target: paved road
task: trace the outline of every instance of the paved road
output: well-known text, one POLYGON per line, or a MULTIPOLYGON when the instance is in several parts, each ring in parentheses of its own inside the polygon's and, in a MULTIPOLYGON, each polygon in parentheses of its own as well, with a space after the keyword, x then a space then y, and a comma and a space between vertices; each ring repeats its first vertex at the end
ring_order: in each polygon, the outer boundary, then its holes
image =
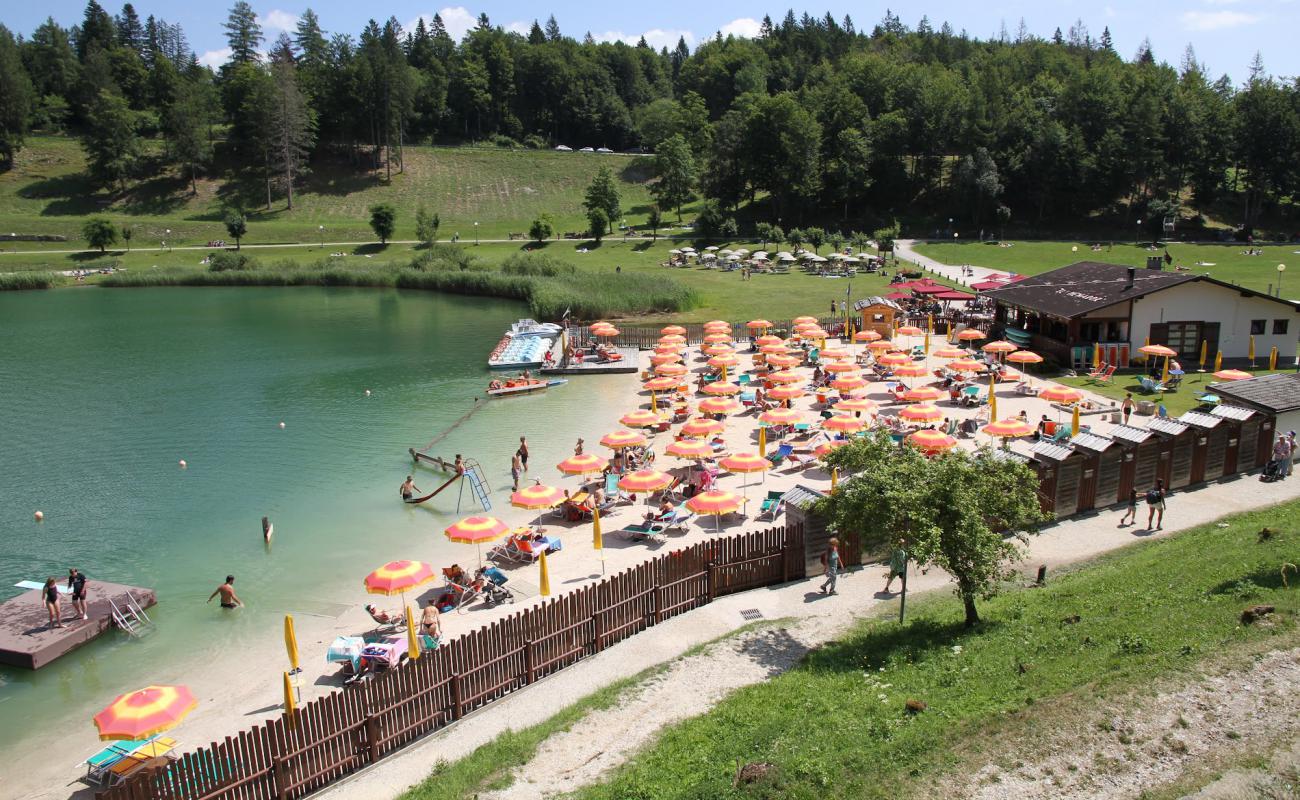
POLYGON ((968 275, 962 275, 962 265, 950 265, 942 263, 916 252, 913 247, 918 240, 905 240, 901 239, 895 241, 895 252, 901 258, 912 261, 925 270, 929 271, 955 282, 968 286, 973 283, 983 281, 994 275, 1008 275, 1008 270, 996 270, 985 267, 967 265, 972 274, 968 275))

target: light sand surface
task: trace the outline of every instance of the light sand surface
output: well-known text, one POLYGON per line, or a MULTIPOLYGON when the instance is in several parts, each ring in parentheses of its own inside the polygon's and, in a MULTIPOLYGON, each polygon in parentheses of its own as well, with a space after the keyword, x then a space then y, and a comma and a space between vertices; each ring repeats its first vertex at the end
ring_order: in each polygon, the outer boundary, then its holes
MULTIPOLYGON (((437 734, 339 790, 348 794, 363 785, 368 797, 389 796, 421 778, 437 758, 456 758, 507 727, 534 723, 599 686, 680 654, 686 648, 727 632, 742 624, 738 609, 758 608, 769 618, 829 613, 841 618, 870 608, 881 579, 871 570, 869 578, 844 580, 842 596, 829 602, 805 603, 805 586, 779 587, 732 596, 653 628, 532 688, 499 702, 445 732, 437 734)), ((228 660, 199 664, 181 674, 150 676, 154 682, 179 682, 191 687, 200 700, 200 707, 173 733, 186 748, 199 746, 281 713, 281 674, 286 665, 280 631, 273 629, 228 660)), ((325 647, 336 635, 357 635, 373 628, 362 606, 378 599, 380 607, 398 608, 399 598, 375 598, 361 592, 360 579, 369 565, 358 565, 357 588, 338 597, 338 616, 299 616, 296 621, 304 671, 301 682, 304 703, 338 687, 337 670, 323 661, 325 647)), ((6 797, 64 797, 85 787, 74 780, 82 772, 78 762, 98 748, 91 725, 13 754, 16 760, 31 767, 7 778, 0 794, 6 797)), ((1223 514, 1293 496, 1297 481, 1265 485, 1248 478, 1172 496, 1165 529, 1201 523, 1223 514)), ((1130 530, 1115 531, 1110 512, 1053 526, 1033 542, 1033 563, 1072 561, 1134 540, 1130 530)), ((640 520, 646 507, 625 505, 604 516, 604 571, 609 574, 681 545, 705 540, 714 535, 715 517, 698 519, 685 534, 673 534, 667 544, 651 545, 628 542, 610 533, 624 524, 640 520)), ((552 590, 562 592, 601 578, 602 558, 591 546, 591 524, 556 523, 551 516, 541 524, 564 539, 565 549, 550 560, 552 590)), ((830 477, 816 465, 800 472, 784 467, 761 475, 723 475, 720 486, 750 497, 748 518, 732 515, 721 520, 725 533, 784 523, 755 520, 759 498, 771 490, 786 490, 798 483, 828 490, 830 477)), ((444 631, 451 638, 536 601, 537 566, 510 568, 511 584, 527 596, 512 606, 487 609, 479 605, 465 614, 444 614, 444 631)), ((1032 421, 1042 414, 1068 422, 1068 416, 1034 397, 1015 394, 1012 385, 998 384, 999 418, 1025 410, 1032 421)), ((728 417, 724 437, 730 452, 756 451, 758 425, 753 413, 728 417)), ((576 488, 579 480, 561 476, 552 465, 533 463, 533 474, 548 484, 576 488)), ((689 464, 662 454, 672 433, 650 436, 660 470, 689 464)), ((626 411, 650 405, 635 376, 628 375, 626 411)), ((507 507, 494 510, 506 522, 519 525, 539 518, 537 514, 507 507)), ((883 415, 895 414, 900 405, 887 406, 882 384, 871 383, 865 396, 881 402, 883 415)), ((810 395, 793 402, 816 427, 815 396, 810 395)), ((913 583, 918 590, 942 586, 947 579, 935 571, 913 583)), ((596 443, 608 430, 593 430, 586 436, 587 452, 610 453, 596 443)), ((975 412, 944 403, 944 413, 959 419, 975 412)), ((1084 419, 1102 434, 1112 426, 1099 415, 1084 419)), ((687 363, 694 371, 704 368, 697 349, 687 351, 687 363)), ((983 435, 960 442, 964 448, 990 441, 983 435)), ((462 566, 475 563, 474 551, 467 547, 462 566)), ((749 368, 750 353, 740 352, 742 368, 749 368)), ((1017 441, 1012 447, 1027 454, 1028 445, 1017 441)), ((907 381, 915 386, 933 379, 919 378, 907 381)), ((920 344, 919 336, 902 343, 920 344)), ((1093 402, 1113 402, 1093 395, 1093 402)))

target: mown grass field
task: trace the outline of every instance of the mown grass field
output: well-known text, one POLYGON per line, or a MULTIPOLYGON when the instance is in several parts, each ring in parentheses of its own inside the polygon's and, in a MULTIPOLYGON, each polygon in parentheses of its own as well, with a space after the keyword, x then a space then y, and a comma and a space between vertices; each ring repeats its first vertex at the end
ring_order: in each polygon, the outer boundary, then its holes
MULTIPOLYGON (((1164 248, 1148 251, 1149 241, 1137 246, 1131 241, 1106 245, 1099 251, 1091 251, 1089 242, 1051 241, 1014 241, 1007 248, 974 242, 956 243, 926 243, 915 246, 917 252, 946 264, 979 266, 1033 275, 1080 261, 1095 261, 1145 268, 1147 256, 1163 254, 1164 248)), ((1240 243, 1210 244, 1171 244, 1167 247, 1175 266, 1186 267, 1193 272, 1261 291, 1278 285, 1277 264, 1286 264, 1288 268, 1282 279, 1283 296, 1300 299, 1300 244, 1276 245, 1255 245, 1250 248, 1264 251, 1259 255, 1245 255, 1248 246, 1240 243)))
MULTIPOLYGON (((954 770, 979 768, 991 756, 982 746, 1000 731, 1031 718, 1040 729, 1049 729, 1056 700, 1074 715, 1098 702, 1146 692, 1166 681, 1186 679, 1208 663, 1245 663, 1253 652, 1296 645, 1300 590, 1295 579, 1285 586, 1279 569, 1295 557, 1300 540, 1294 524, 1300 505, 1295 502, 1234 516, 1164 539, 1135 544, 1068 573, 1054 574, 1044 590, 1015 590, 982 604, 983 625, 974 631, 963 628, 961 605, 951 596, 934 594, 911 605, 910 621, 871 620, 810 655, 801 666, 770 681, 737 691, 708 713, 672 727, 606 783, 576 792, 577 798, 787 798, 794 799, 927 797, 928 783, 954 770), (774 763, 776 776, 756 785, 732 786, 737 761, 774 763), (1255 604, 1272 604, 1277 610, 1265 625, 1242 625, 1241 610, 1255 604), (1264 542, 1256 536, 1264 526, 1282 533, 1264 542), (907 713, 907 700, 926 703, 924 712, 907 713)), ((424 800, 419 789, 407 793, 406 800, 424 800)))
MULTIPOLYGON (((1209 390, 1209 384, 1221 383, 1211 372, 1199 373, 1194 365, 1184 364, 1184 368, 1190 368, 1177 390, 1156 395, 1142 393, 1139 378, 1144 374, 1137 371, 1117 372, 1112 381, 1108 383, 1095 382, 1086 377, 1056 377, 1056 381, 1122 401, 1127 393, 1131 393, 1135 401, 1148 400, 1163 403, 1170 416, 1178 416, 1187 411, 1199 408, 1203 405, 1196 398, 1209 390)), ((1279 364, 1295 364, 1296 353, 1279 355, 1279 364)), ((1266 368, 1251 371, 1255 375, 1273 374, 1266 368)), ((1261 367, 1266 367, 1268 362, 1267 352, 1258 361, 1261 367)), ((1283 368, 1275 372, 1289 372, 1294 370, 1283 368)), ((1212 364, 1207 364, 1207 369, 1212 369, 1212 364)))

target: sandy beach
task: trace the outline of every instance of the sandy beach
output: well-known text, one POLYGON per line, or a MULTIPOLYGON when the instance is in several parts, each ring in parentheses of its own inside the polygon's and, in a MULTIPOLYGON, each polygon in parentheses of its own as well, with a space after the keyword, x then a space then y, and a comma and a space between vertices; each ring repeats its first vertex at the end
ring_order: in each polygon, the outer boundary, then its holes
MULTIPOLYGON (((172 674, 151 675, 151 681, 188 684, 201 704, 172 734, 189 750, 281 713, 281 675, 288 665, 280 630, 269 630, 249 640, 239 657, 191 665, 172 674)), ((646 510, 644 495, 637 504, 620 505, 603 515, 604 552, 592 548, 592 524, 560 522, 556 516, 502 506, 493 512, 510 526, 536 523, 562 538, 565 547, 549 561, 552 591, 562 593, 676 547, 715 536, 715 517, 696 518, 685 533, 674 533, 661 543, 633 542, 612 534, 622 525, 640 521, 646 510)), ((339 614, 298 615, 295 620, 302 661, 301 698, 305 703, 340 686, 337 665, 325 663, 324 653, 329 642, 339 635, 359 635, 375 628, 363 607, 369 602, 396 611, 402 599, 368 596, 360 585, 366 566, 359 565, 355 588, 337 597, 339 614)), ((91 726, 86 725, 18 752, 13 756, 33 766, 6 779, 5 797, 46 797, 89 796, 89 790, 75 779, 84 771, 80 761, 100 747, 91 726)), ((721 473, 719 487, 748 496, 748 514, 723 516, 720 529, 729 533, 784 524, 784 518, 757 520, 759 501, 768 491, 787 490, 798 484, 822 490, 830 489, 830 475, 814 463, 803 469, 787 464, 763 474, 737 475, 721 473)), ((466 612, 442 615, 444 634, 448 639, 539 601, 537 566, 505 567, 511 586, 520 597, 516 603, 490 609, 478 603, 466 612)), ((1055 532, 1087 525, 1074 521, 1052 528, 1034 541, 1033 558, 1049 562, 1073 560, 1132 541, 1131 533, 1085 540, 1055 532)), ((999 419, 1024 411, 1031 422, 1043 415, 1068 423, 1068 415, 1036 397, 1016 393, 1013 383, 997 385, 999 419)), ((722 437, 728 453, 756 452, 759 426, 755 412, 728 415, 722 437)), ((626 375, 623 408, 600 410, 602 420, 651 405, 636 375, 626 375)), ((657 470, 685 469, 691 462, 664 455, 664 448, 674 440, 673 431, 649 435, 657 470)), ((532 462, 529 477, 576 491, 580 479, 561 475, 553 463, 532 462)), ((907 404, 894 403, 880 382, 872 382, 860 394, 878 403, 882 417, 894 415, 907 404)), ((820 419, 815 392, 791 402, 816 432, 820 419)), ((682 379, 694 389, 696 373, 707 369, 698 349, 692 346, 684 355, 691 374, 682 379)), ((675 628, 691 628, 698 617, 702 631, 718 627, 703 620, 716 614, 706 609, 672 621, 675 628)), ((613 429, 591 429, 585 437, 586 452, 608 457, 610 451, 596 443, 613 429)), ((649 633, 611 649, 604 657, 648 647, 655 654, 649 633)), ((945 399, 939 405, 945 415, 959 420, 975 415, 979 409, 954 406, 945 399)), ((1084 418, 1094 431, 1104 434, 1113 426, 1107 413, 1084 418)), ((1206 498, 1233 493, 1230 486, 1211 485, 1186 495, 1206 498)), ((752 355, 742 340, 737 355, 742 369, 750 368, 752 355)), ((470 569, 476 562, 475 548, 466 545, 459 563, 470 569)), ((958 446, 971 448, 991 441, 983 434, 961 440, 958 446)), ((938 588, 946 580, 934 570, 921 588, 938 588)), ((436 591, 432 583, 407 596, 411 603, 436 591)), ((1278 499, 1291 495, 1291 481, 1268 492, 1278 499)), ((1109 408, 1113 401, 1091 394, 1086 400, 1109 408)), ((933 376, 906 380, 911 387, 933 382, 933 376)), ((900 337, 899 345, 921 344, 923 337, 900 337)), ((1027 454, 1027 441, 1018 439, 1010 448, 1027 454)), ((649 353, 641 353, 642 369, 649 369, 649 353)), ((1212 505, 1216 514, 1231 510, 1224 505, 1212 505)), ((691 407, 704 396, 691 391, 691 407)), ((943 344, 941 337, 933 337, 932 348, 943 344)), ((1143 425, 1146 418, 1134 416, 1133 424, 1143 425)), ((1097 523, 1113 532, 1113 522, 1097 523)), ((580 378, 569 389, 582 389, 580 378)), ((1246 496, 1262 503, 1255 491, 1246 496)), ((941 361, 927 359, 931 369, 941 361)), ((768 453, 779 443, 768 441, 768 453)), ((852 351, 864 352, 860 343, 852 351)))

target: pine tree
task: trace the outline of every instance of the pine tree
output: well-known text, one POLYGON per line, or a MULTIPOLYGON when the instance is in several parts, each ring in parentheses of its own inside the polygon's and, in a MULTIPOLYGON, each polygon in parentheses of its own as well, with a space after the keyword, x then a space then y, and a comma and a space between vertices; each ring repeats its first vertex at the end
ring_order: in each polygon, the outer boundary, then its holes
POLYGON ((286 63, 291 65, 296 62, 296 56, 293 43, 287 33, 281 32, 272 46, 268 55, 271 63, 274 64, 286 63))
POLYGON ((293 210, 293 184, 302 169, 315 141, 316 125, 315 116, 298 86, 295 70, 291 61, 276 61, 271 69, 274 105, 270 113, 271 133, 273 140, 273 165, 281 175, 287 198, 287 209, 293 210))
POLYGON ((77 37, 77 53, 79 60, 84 63, 93 50, 110 51, 116 43, 116 34, 112 17, 94 0, 88 0, 80 30, 77 37))
POLYGON ((528 43, 532 45, 539 45, 545 43, 546 37, 538 21, 534 19, 530 28, 527 38, 528 43))
POLYGON ((611 173, 608 167, 601 167, 586 190, 583 206, 589 212, 596 209, 603 211, 610 224, 616 224, 622 215, 619 195, 611 173))
POLYGON ((231 62, 235 64, 257 63, 261 60, 258 48, 263 41, 263 35, 255 13, 250 5, 244 0, 238 0, 230 10, 227 22, 223 26, 226 32, 227 43, 231 50, 231 62))
MULTIPOLYGON (((212 159, 212 149, 209 128, 213 121, 213 100, 209 91, 192 81, 186 80, 177 85, 172 100, 163 117, 163 129, 173 158, 189 175, 192 194, 197 194, 197 169, 212 159)), ((160 63, 169 64, 165 59, 160 63)))
POLYGON ((644 50, 649 49, 649 46, 643 34, 639 39, 637 43, 636 48, 644 50))
POLYGON ((133 51, 144 60, 146 54, 144 30, 137 14, 131 3, 126 3, 122 8, 121 13, 116 19, 117 40, 119 45, 133 51))
POLYGON ((493 29, 489 18, 485 11, 477 17, 476 29, 480 31, 489 31, 493 29))
POLYGON ((33 89, 27 73, 22 64, 17 43, 8 29, 0 24, 0 168, 12 166, 14 154, 22 147, 27 128, 32 101, 33 89))
POLYGON ((1108 26, 1105 26, 1100 41, 1100 49, 1113 53, 1114 51, 1112 36, 1109 30, 1108 26))
POLYGON ((300 17, 295 30, 294 44, 300 54, 303 64, 311 66, 324 66, 328 60, 328 43, 316 15, 312 9, 307 8, 300 17))
POLYGON ((100 185, 109 186, 116 185, 121 191, 125 189, 127 177, 132 173, 139 155, 140 143, 138 135, 139 119, 137 112, 132 111, 123 97, 107 90, 101 90, 87 111, 87 125, 82 137, 82 147, 86 150, 89 172, 100 185))
POLYGON ((1135 61, 1140 64, 1151 65, 1155 63, 1155 59, 1149 38, 1144 38, 1135 57, 1135 61))
POLYGON ((545 32, 547 40, 552 42, 559 41, 562 37, 561 31, 554 15, 550 15, 545 26, 545 32))

